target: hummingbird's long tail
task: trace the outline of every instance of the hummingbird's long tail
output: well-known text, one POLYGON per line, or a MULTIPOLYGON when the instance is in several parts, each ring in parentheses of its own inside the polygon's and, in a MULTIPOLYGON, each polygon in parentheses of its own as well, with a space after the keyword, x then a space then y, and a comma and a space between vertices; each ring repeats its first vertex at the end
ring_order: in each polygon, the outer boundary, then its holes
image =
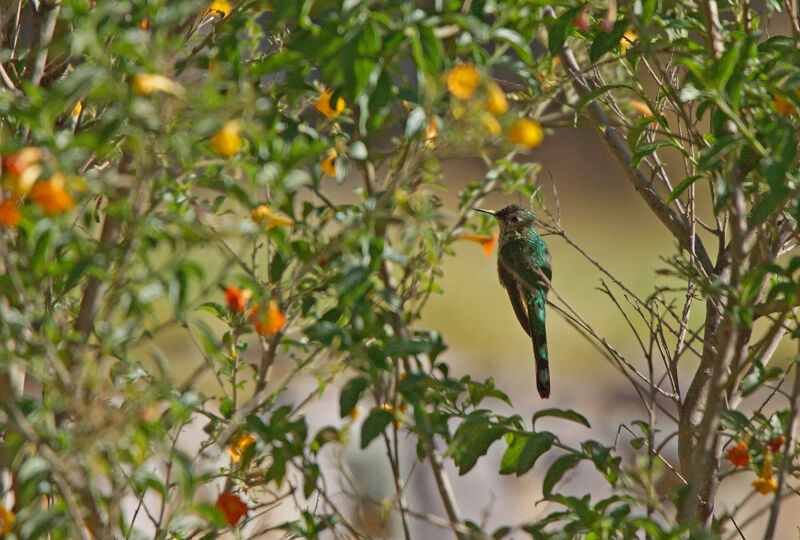
POLYGON ((531 292, 528 303, 528 312, 530 328, 530 334, 532 339, 535 359, 536 379, 537 388, 539 395, 543 398, 548 398, 550 394, 550 383, 549 362, 546 333, 545 320, 545 309, 547 290, 544 286, 531 292))

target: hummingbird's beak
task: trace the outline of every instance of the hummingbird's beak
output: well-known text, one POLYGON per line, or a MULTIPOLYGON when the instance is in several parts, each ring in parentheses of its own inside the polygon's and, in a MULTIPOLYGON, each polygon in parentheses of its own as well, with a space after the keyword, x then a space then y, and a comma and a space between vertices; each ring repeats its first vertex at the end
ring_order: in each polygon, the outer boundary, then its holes
POLYGON ((490 215, 495 216, 495 212, 483 209, 477 208, 473 208, 473 210, 483 213, 489 214, 490 215))

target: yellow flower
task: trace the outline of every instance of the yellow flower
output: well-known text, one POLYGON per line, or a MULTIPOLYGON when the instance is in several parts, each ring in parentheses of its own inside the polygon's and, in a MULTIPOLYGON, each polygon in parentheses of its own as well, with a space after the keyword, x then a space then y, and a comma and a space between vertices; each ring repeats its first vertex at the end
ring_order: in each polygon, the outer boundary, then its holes
POLYGON ((274 226, 290 226, 294 225, 294 221, 291 218, 273 213, 272 208, 267 205, 261 205, 252 210, 251 219, 255 222, 263 225, 267 228, 270 228, 274 226))
POLYGON ((75 105, 70 116, 73 121, 77 121, 78 118, 82 111, 83 107, 82 102, 78 101, 75 105))
POLYGON ((336 177, 336 171, 335 160, 338 156, 338 152, 332 148, 329 152, 328 156, 321 162, 321 166, 324 172, 332 176, 336 177))
POLYGON ((220 13, 224 18, 231 10, 231 6, 229 2, 224 0, 215 0, 210 4, 205 13, 214 12, 220 13))
POLYGON ((246 449, 255 442, 255 437, 251 434, 246 434, 241 437, 233 444, 229 446, 228 450, 231 456, 231 458, 235 463, 239 463, 246 449))
POLYGON ((480 76, 477 70, 473 64, 468 63, 466 64, 458 64, 449 71, 446 76, 446 83, 449 91, 459 99, 466 100, 473 96, 480 82, 480 76))
POLYGON ((756 480, 752 482, 753 487, 762 495, 766 495, 777 491, 777 483, 773 476, 772 471, 771 455, 768 451, 764 457, 764 461, 760 475, 756 480))
POLYGON ((535 147, 542 143, 543 137, 543 133, 539 123, 528 119, 520 119, 515 122, 508 134, 509 140, 513 143, 524 146, 531 147, 535 147))
POLYGON ((8 510, 6 510, 4 506, 0 503, 0 534, 6 535, 12 532, 13 528, 16 518, 14 513, 8 510))
POLYGON ((184 92, 183 88, 177 83, 165 76, 159 74, 147 73, 138 73, 132 78, 131 83, 134 92, 139 95, 146 96, 156 92, 162 92, 177 96, 182 96, 184 92))
POLYGON ((508 111, 508 103, 504 93, 500 87, 496 83, 490 82, 487 86, 488 94, 488 98, 486 106, 486 110, 493 115, 501 115, 508 111))
POLYGON ((625 54, 629 45, 638 40, 638 35, 630 30, 626 30, 621 38, 620 42, 622 49, 622 53, 625 54))
POLYGON ((331 98, 333 94, 333 91, 327 91, 323 90, 316 101, 315 106, 320 112, 328 118, 334 118, 345 109, 345 102, 340 96, 337 100, 335 109, 332 108, 331 103, 331 98))
POLYGON ((497 136, 503 131, 500 124, 495 117, 489 114, 483 114, 482 119, 484 125, 487 129, 492 135, 497 136))
MULTIPOLYGON (((379 408, 395 415, 395 409, 392 404, 388 403, 382 403, 379 408)), ((403 414, 407 413, 407 409, 406 405, 400 405, 397 409, 398 413, 403 414)), ((394 423, 397 428, 402 427, 403 422, 401 418, 396 418, 394 423)))
POLYGON ((358 406, 356 406, 350 411, 349 416, 351 420, 353 420, 357 419, 361 414, 361 408, 358 406))
POLYGON ((217 153, 224 157, 231 157, 238 153, 242 145, 242 139, 239 134, 241 123, 237 120, 230 120, 211 138, 211 145, 217 153))

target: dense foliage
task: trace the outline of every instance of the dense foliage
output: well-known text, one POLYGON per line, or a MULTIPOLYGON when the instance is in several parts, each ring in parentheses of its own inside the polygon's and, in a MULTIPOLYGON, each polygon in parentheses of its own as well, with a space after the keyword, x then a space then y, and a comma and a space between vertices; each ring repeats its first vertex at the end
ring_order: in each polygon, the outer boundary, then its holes
MULTIPOLYGON (((395 487, 394 501, 358 501, 399 517, 394 534, 412 536, 414 520, 431 520, 461 538, 528 534, 535 538, 705 538, 736 531, 740 514, 714 507, 715 495, 734 467, 750 470, 754 490, 741 499, 766 496, 767 538, 773 536, 782 498, 795 491, 798 377, 790 391, 781 386, 793 367, 768 365, 780 341, 800 338, 795 322, 800 258, 789 256, 797 240, 800 44, 796 3, 700 2, 653 0, 543 3, 527 0, 335 1, 163 1, 20 0, 0 3, 0 150, 3 156, 0 207, 0 464, 3 468, 0 522, 7 538, 211 538, 230 528, 251 539, 278 529, 293 537, 365 536, 349 503, 332 497, 336 474, 322 465, 324 449, 336 445, 383 445, 395 487), (419 323, 421 309, 440 290, 441 265, 458 239, 475 240, 492 250, 494 221, 471 212, 489 193, 519 193, 540 206, 536 164, 518 158, 540 143, 551 126, 593 125, 643 201, 677 241, 668 259, 673 288, 636 294, 617 281, 605 289, 642 345, 641 355, 626 359, 554 290, 553 305, 629 378, 644 407, 632 415, 639 461, 625 465, 611 441, 571 445, 536 424, 541 417, 590 426, 579 412, 542 407, 531 419, 494 412, 492 400, 511 402, 494 381, 452 376, 441 356, 447 339, 419 323), (494 444, 505 448, 498 474, 527 474, 547 454, 541 493, 559 508, 537 521, 482 531, 477 516, 462 516, 444 462, 467 474, 494 444), (468 155, 482 158, 487 174, 459 191, 457 208, 439 200, 441 155, 468 155), (447 516, 432 517, 404 494, 404 482, 411 467, 429 467, 447 516), (562 476, 583 462, 590 462, 614 495, 600 500, 560 493, 562 476), (338 393, 340 423, 312 431, 303 409, 326 393, 338 393), (167 338, 176 334, 204 358, 200 366, 187 366, 167 338), (287 404, 283 393, 311 377, 318 383, 305 399, 287 404), (742 408, 742 397, 762 394, 769 410, 742 408), (417 448, 413 464, 398 449, 401 440, 417 448), (270 517, 286 505, 295 508, 292 519, 270 517), (673 464, 664 449, 677 439, 678 461, 673 464), (666 474, 676 478, 674 490, 659 483, 666 474)), ((552 218, 541 228, 571 244, 568 233, 552 218)))

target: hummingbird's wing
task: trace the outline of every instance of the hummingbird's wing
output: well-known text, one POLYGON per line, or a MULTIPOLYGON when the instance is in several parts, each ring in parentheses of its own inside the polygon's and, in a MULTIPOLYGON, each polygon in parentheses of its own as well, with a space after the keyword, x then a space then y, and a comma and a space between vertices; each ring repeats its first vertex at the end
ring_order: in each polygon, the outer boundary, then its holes
POLYGON ((498 272, 501 283, 507 291, 515 314, 523 329, 530 335, 530 327, 527 313, 517 281, 511 272, 504 265, 499 259, 498 272))

